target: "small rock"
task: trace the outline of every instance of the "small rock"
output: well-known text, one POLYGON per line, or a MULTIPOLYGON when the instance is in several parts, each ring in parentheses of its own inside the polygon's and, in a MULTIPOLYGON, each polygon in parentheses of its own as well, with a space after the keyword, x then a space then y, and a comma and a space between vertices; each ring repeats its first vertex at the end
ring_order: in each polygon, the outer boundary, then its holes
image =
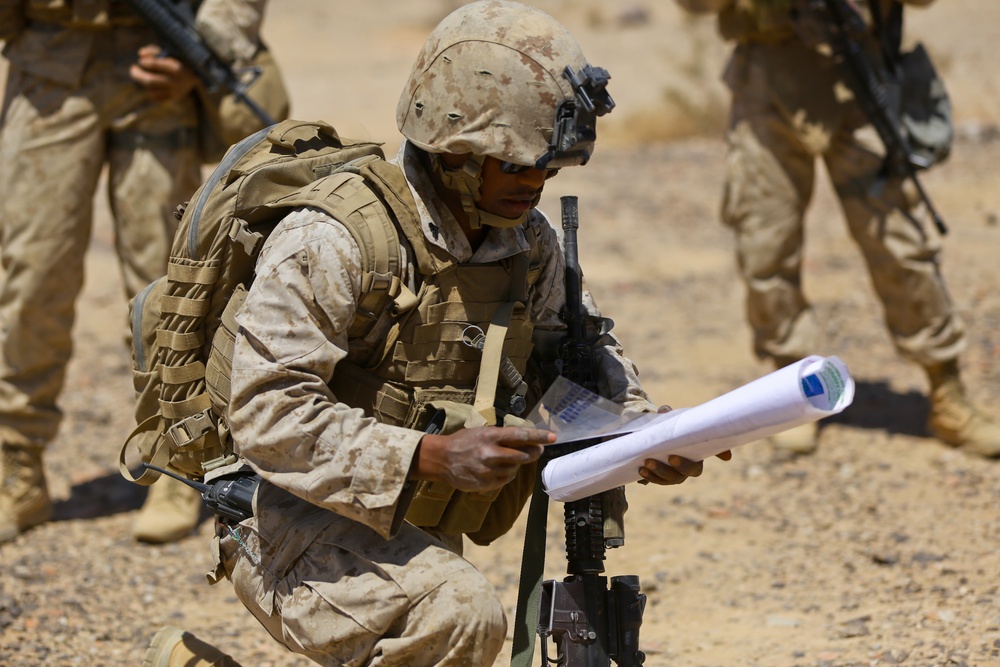
POLYGON ((798 627, 802 624, 799 619, 775 615, 768 615, 766 618, 766 625, 769 627, 798 627))

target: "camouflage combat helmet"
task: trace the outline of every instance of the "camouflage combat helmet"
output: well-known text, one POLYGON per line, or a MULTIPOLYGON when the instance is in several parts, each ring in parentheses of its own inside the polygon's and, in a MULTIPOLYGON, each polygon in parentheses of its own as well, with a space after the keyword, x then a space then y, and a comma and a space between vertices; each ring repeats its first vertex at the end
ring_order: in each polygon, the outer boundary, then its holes
POLYGON ((397 124, 402 134, 413 144, 430 153, 471 154, 475 159, 455 172, 450 182, 473 200, 478 198, 478 169, 485 155, 518 165, 549 169, 585 164, 594 150, 597 117, 611 111, 615 104, 605 88, 610 77, 605 69, 589 66, 577 41, 566 28, 544 12, 522 4, 501 0, 478 0, 451 12, 433 31, 416 60, 397 107, 397 124))

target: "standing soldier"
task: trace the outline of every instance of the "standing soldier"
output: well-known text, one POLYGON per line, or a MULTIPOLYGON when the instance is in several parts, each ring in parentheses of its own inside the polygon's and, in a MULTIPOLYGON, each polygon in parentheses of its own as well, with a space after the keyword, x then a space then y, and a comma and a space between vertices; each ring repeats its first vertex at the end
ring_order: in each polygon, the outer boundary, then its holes
MULTIPOLYGON (((576 41, 562 25, 536 9, 512 2, 479 0, 454 11, 434 30, 418 57, 397 106, 397 124, 406 139, 395 161, 357 163, 299 191, 316 203, 289 212, 266 239, 246 301, 239 310, 228 417, 235 454, 260 478, 250 519, 218 522, 215 580, 229 579, 241 601, 278 642, 322 665, 491 666, 506 637, 506 617, 492 585, 461 553, 464 536, 484 545, 510 530, 533 486, 537 458, 555 435, 530 426, 496 371, 505 356, 530 388, 544 380, 529 359, 552 362, 566 327, 559 314, 566 300, 564 260, 554 228, 536 208, 545 184, 559 169, 587 163, 595 145, 597 118, 614 106, 606 90, 607 72, 589 65, 576 41), (398 273, 377 279, 398 281, 389 322, 365 305, 365 257, 377 253, 400 259, 398 273), (403 247, 385 249, 357 229, 383 229, 390 220, 403 247), (424 429, 433 412, 445 415, 441 429, 424 429)), ((611 333, 589 320, 587 327, 601 393, 631 412, 656 411, 639 384, 634 368, 611 333)), ((144 665, 232 665, 232 660, 189 634, 170 626, 156 634, 144 665)), ((639 474, 652 483, 675 484, 701 472, 702 464, 670 456, 668 462, 646 460, 639 474)))
MULTIPOLYGON (((722 218, 735 233, 738 264, 747 288, 746 307, 756 354, 779 368, 818 350, 820 335, 815 313, 802 292, 801 273, 804 216, 812 195, 816 158, 824 160, 852 236, 863 254, 897 352, 923 367, 930 383, 929 431, 937 438, 970 453, 987 457, 1000 457, 1000 426, 970 403, 960 378, 958 358, 965 345, 964 330, 939 271, 940 235, 928 221, 928 210, 909 180, 883 172, 885 150, 858 101, 849 94, 828 44, 813 45, 801 37, 804 3, 791 0, 677 0, 682 7, 694 12, 717 12, 720 35, 736 44, 724 77, 732 95, 722 218)), ((858 2, 871 27, 860 48, 877 54, 881 46, 875 25, 884 27, 895 2, 858 2)), ((815 422, 771 437, 775 447, 798 453, 813 452, 818 440, 815 422)), ((905 0, 905 4, 926 5, 933 0, 905 0)))
MULTIPOLYGON (((200 185, 203 154, 198 146, 201 128, 196 76, 181 62, 162 53, 154 32, 119 0, 0 0, 0 33, 9 67, 0 136, 0 241, 4 273, 0 291, 0 543, 51 518, 52 508, 43 468, 43 449, 56 436, 62 415, 57 405, 71 351, 75 303, 83 284, 84 258, 92 227, 92 201, 101 171, 107 165, 108 189, 123 284, 128 299, 164 272, 176 222, 172 211, 200 185)), ((258 34, 264 0, 203 0, 198 25, 219 55, 231 62, 248 62, 261 49, 258 34)), ((178 539, 196 527, 201 507, 199 494, 177 482, 166 480, 152 488, 134 526, 135 538, 156 543, 178 539)))

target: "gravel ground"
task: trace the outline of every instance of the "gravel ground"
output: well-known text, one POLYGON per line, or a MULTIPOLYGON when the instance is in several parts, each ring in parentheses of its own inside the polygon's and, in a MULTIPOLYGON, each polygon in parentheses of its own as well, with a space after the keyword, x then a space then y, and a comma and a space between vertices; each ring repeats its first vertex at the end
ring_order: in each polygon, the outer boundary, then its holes
MULTIPOLYGON (((928 407, 920 371, 896 357, 881 326, 881 313, 828 190, 821 187, 809 219, 805 283, 829 337, 822 354, 838 354, 858 380, 855 403, 841 415, 822 423, 820 449, 811 457, 783 459, 762 442, 738 449, 732 462, 708 461, 702 478, 668 489, 630 487, 626 546, 609 554, 608 574, 639 574, 648 600, 640 642, 652 667, 776 666, 839 667, 886 665, 937 667, 1000 665, 1000 463, 968 457, 928 438, 924 426, 928 407)), ((0 666, 137 665, 152 634, 166 622, 187 628, 233 653, 244 665, 287 667, 309 664, 275 644, 236 600, 229 585, 208 587, 210 520, 189 538, 167 546, 135 545, 128 530, 144 491, 118 477, 117 448, 131 428, 131 383, 122 339, 124 314, 105 209, 100 207, 76 333, 77 348, 62 405, 67 419, 45 461, 56 506, 55 520, 0 548, 0 666)), ((542 208, 557 215, 559 194, 580 195, 582 259, 592 288, 618 330, 655 401, 680 407, 698 404, 768 372, 751 356, 729 234, 717 221, 723 148, 715 138, 690 138, 670 142, 603 147, 587 169, 568 170, 550 183, 542 208)), ((924 181, 951 226, 942 267, 969 332, 969 349, 961 362, 972 397, 995 414, 1000 402, 1000 309, 996 263, 1000 244, 1000 192, 995 185, 1000 133, 986 121, 965 123, 952 160, 924 181)), ((467 555, 489 575, 513 618, 523 526, 488 548, 469 548, 467 555)), ((549 523, 547 577, 563 576, 561 508, 555 505, 549 523)), ((414 36, 427 34, 422 24, 403 35, 397 60, 377 51, 370 61, 376 77, 412 58, 414 36)), ((313 87, 293 76, 290 84, 305 102, 300 117, 325 117, 313 87)), ((289 21, 275 16, 272 44, 278 54, 291 52, 289 21)), ((312 75, 300 60, 288 58, 295 72, 312 75)), ((322 3, 299 3, 322 15, 322 3)), ((939 28, 948 35, 958 29, 944 21, 939 28)), ((961 73, 960 55, 948 66, 961 73)))

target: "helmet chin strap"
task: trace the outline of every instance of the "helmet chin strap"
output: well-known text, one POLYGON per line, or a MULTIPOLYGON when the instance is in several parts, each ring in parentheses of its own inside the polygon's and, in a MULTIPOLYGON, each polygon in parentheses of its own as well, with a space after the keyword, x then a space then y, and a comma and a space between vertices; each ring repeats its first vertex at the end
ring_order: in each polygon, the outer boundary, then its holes
POLYGON ((430 153, 432 168, 439 177, 444 186, 459 193, 463 209, 467 216, 471 229, 479 229, 483 225, 504 228, 512 228, 524 224, 528 216, 527 211, 515 218, 507 218, 482 210, 474 203, 480 199, 480 187, 482 183, 481 171, 485 156, 471 156, 461 167, 451 168, 447 167, 438 154, 430 153))

